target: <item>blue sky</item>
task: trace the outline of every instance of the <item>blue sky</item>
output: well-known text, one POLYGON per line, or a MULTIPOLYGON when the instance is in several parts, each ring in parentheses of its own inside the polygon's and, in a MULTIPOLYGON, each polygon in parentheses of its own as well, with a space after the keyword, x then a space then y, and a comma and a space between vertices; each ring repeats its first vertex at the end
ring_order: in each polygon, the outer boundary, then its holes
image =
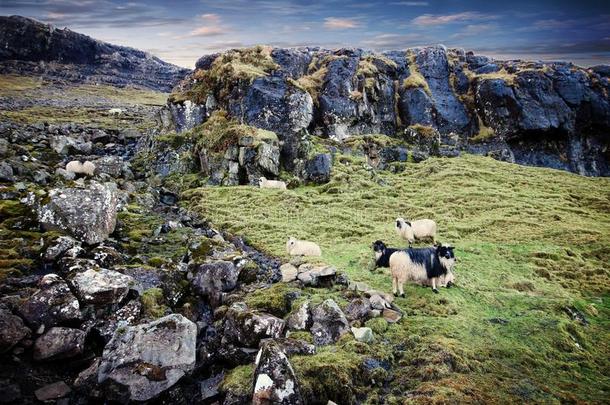
POLYGON ((493 57, 544 60, 568 60, 580 65, 610 64, 610 0, 539 1, 529 0, 491 1, 467 0, 389 1, 333 0, 327 1, 261 0, 213 1, 209 0, 161 1, 78 0, 0 0, 0 14, 26 16, 74 30, 108 42, 134 47, 148 51, 167 61, 190 68, 201 55, 231 48, 260 44, 284 47, 304 46, 339 47, 360 47, 376 50, 396 49, 440 43, 450 47, 460 47, 493 57))

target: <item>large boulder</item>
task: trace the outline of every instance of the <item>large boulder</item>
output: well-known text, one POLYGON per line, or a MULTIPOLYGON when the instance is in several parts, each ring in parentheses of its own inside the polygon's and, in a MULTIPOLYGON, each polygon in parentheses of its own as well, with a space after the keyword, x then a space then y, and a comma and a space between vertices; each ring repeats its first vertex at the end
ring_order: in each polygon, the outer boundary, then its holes
POLYGON ((93 244, 101 242, 107 238, 109 234, 113 232, 116 224, 117 204, 118 204, 117 195, 114 184, 102 184, 92 181, 86 188, 63 188, 50 190, 48 198, 49 202, 39 207, 38 212, 39 221, 45 229, 57 229, 68 233, 83 242, 93 244))
POLYGON ((246 305, 242 303, 234 303, 227 311, 223 328, 224 336, 228 341, 242 346, 251 347, 257 347, 261 340, 267 338, 278 338, 282 336, 284 330, 285 324, 284 320, 268 314, 256 312, 248 309, 246 305))
POLYGON ((117 328, 113 337, 104 349, 98 372, 98 382, 107 384, 109 392, 119 392, 123 394, 122 401, 147 401, 172 386, 187 373, 191 372, 194 368, 196 359, 196 345, 197 329, 196 324, 179 314, 172 314, 149 323, 123 328, 117 328))
POLYGON ((24 338, 30 335, 31 331, 24 324, 21 318, 12 314, 8 308, 2 304, 0 304, 0 354, 6 352, 12 348, 24 338))
POLYGON ((304 403, 303 399, 299 393, 298 382, 293 369, 286 355, 278 344, 273 341, 266 341, 262 346, 257 356, 256 363, 256 369, 254 373, 254 388, 252 400, 252 404, 259 405, 272 403, 277 404, 295 405, 304 403))
POLYGON ((200 295, 208 299, 210 303, 214 306, 220 305, 223 292, 231 291, 236 287, 239 274, 239 270, 232 262, 224 261, 217 261, 193 266, 192 270, 195 275, 191 281, 194 290, 200 295))
POLYGON ((84 349, 86 333, 78 329, 62 327, 53 327, 35 341, 33 355, 34 360, 56 360, 68 358, 76 356, 82 353, 84 349))
POLYGON ((93 269, 89 269, 84 272, 77 273, 71 281, 75 289, 81 300, 87 303, 97 304, 101 305, 115 303, 122 301, 128 293, 131 286, 135 283, 132 277, 120 273, 112 270, 102 269, 97 270, 93 269))
POLYGON ((313 336, 314 343, 319 346, 334 343, 344 334, 349 332, 350 328, 349 324, 344 314, 335 301, 331 299, 328 299, 323 302, 312 309, 312 314, 313 324, 311 328, 311 332, 313 336))
POLYGON ((33 328, 37 328, 43 325, 47 327, 53 326, 64 323, 78 321, 82 319, 79 302, 72 292, 65 281, 55 274, 46 274, 40 281, 38 285, 39 289, 16 308, 17 313, 33 328))
POLYGON ((308 181, 319 184, 326 183, 330 180, 332 164, 332 159, 330 154, 318 154, 311 158, 305 163, 305 167, 303 171, 303 178, 308 181))

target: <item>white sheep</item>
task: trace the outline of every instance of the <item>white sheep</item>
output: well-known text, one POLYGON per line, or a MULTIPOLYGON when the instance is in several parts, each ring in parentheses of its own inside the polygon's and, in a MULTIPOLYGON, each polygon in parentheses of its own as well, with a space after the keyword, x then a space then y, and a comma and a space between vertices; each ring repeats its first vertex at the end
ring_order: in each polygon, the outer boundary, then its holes
POLYGON ((276 189, 287 190, 286 183, 282 181, 269 180, 262 176, 259 180, 259 187, 262 188, 274 188, 276 189))
POLYGON ((88 160, 83 163, 79 161, 75 160, 67 163, 65 169, 66 171, 71 172, 75 174, 83 174, 89 176, 93 176, 96 168, 94 164, 88 160))
POLYGON ((433 220, 427 219, 422 219, 409 222, 402 218, 397 218, 395 224, 396 232, 411 245, 417 239, 431 238, 433 243, 436 243, 437 224, 433 220))
POLYGON ((286 249, 288 254, 291 255, 316 256, 321 256, 321 249, 316 243, 308 241, 302 240, 298 240, 292 237, 290 237, 286 244, 286 249))
POLYGON ((122 114, 123 110, 120 108, 112 108, 108 110, 108 113, 112 115, 116 115, 117 116, 122 114))

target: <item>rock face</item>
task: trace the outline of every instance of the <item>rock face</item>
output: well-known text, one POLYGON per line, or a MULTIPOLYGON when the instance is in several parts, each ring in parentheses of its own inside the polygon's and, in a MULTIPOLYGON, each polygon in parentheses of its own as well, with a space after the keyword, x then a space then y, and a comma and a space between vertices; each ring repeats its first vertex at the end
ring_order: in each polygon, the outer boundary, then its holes
POLYGON ((288 404, 295 405, 305 403, 299 393, 297 380, 293 369, 286 355, 275 341, 268 341, 263 344, 257 356, 256 365, 256 369, 254 375, 254 390, 252 400, 252 404, 259 405, 272 403, 281 404, 288 404))
MULTIPOLYGON (((316 48, 272 49, 264 73, 250 81, 242 79, 228 80, 204 94, 190 93, 200 100, 214 100, 198 118, 202 123, 213 110, 223 109, 240 122, 275 132, 282 143, 282 164, 309 181, 324 182, 329 169, 327 157, 316 157, 312 160, 303 141, 305 132, 342 141, 356 135, 379 134, 409 138, 417 145, 434 140, 435 145, 425 152, 453 156, 460 150, 483 154, 517 163, 551 167, 596 176, 610 174, 609 156, 610 102, 607 96, 610 84, 605 68, 585 69, 564 62, 538 63, 515 61, 497 61, 459 49, 448 49, 441 45, 378 53, 354 49, 327 50, 316 48)), ((193 89, 201 73, 213 69, 216 60, 231 61, 241 50, 202 58, 196 72, 181 83, 181 90, 193 89)), ((384 154, 383 160, 407 161, 407 155, 399 150, 384 154)), ((408 153, 416 161, 426 158, 417 151, 408 153)), ((177 105, 186 105, 183 98, 179 98, 177 105)), ((176 115, 176 123, 184 122, 176 115)))
POLYGON ((150 323, 124 328, 118 328, 113 337, 104 349, 98 373, 98 383, 104 383, 115 384, 126 388, 126 397, 122 400, 144 401, 148 400, 175 384, 179 379, 194 368, 196 357, 196 346, 197 328, 195 324, 181 315, 171 314, 150 323))
POLYGON ((116 192, 110 184, 103 185, 93 181, 85 188, 68 188, 54 189, 49 192, 49 202, 38 209, 38 219, 46 229, 58 229, 69 233, 76 238, 88 244, 93 244, 101 242, 107 238, 109 234, 113 232, 116 224, 117 204, 118 204, 116 192))
POLYGON ((18 16, 9 17, 0 17, 0 72, 5 73, 31 73, 75 81, 83 81, 93 83, 104 83, 119 86, 134 85, 161 91, 169 91, 189 70, 165 62, 145 52, 131 48, 112 45, 66 29, 58 29, 31 19, 18 16))

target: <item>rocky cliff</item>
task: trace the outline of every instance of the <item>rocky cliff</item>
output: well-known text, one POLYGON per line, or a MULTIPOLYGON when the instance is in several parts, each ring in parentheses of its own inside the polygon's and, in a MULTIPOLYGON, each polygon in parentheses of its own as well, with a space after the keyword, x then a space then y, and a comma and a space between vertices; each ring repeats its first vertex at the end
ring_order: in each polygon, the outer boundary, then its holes
POLYGON ((189 70, 165 62, 145 52, 131 48, 109 44, 66 29, 60 29, 20 16, 0 17, 0 73, 35 74, 78 82, 102 83, 120 86, 134 85, 161 91, 169 91, 189 70))
POLYGON ((605 176, 610 174, 610 109, 608 68, 602 67, 586 69, 564 62, 549 63, 495 60, 458 49, 435 46, 377 53, 355 49, 325 50, 316 48, 278 49, 259 47, 203 56, 196 64, 196 69, 175 88, 169 104, 173 123, 179 132, 191 129, 202 123, 216 110, 224 110, 239 122, 277 133, 281 143, 283 166, 292 171, 301 170, 307 156, 303 146, 310 134, 343 142, 356 135, 384 134, 402 140, 407 150, 374 151, 402 159, 429 154, 454 156, 463 151, 491 156, 516 163, 569 170, 584 175, 605 176))

